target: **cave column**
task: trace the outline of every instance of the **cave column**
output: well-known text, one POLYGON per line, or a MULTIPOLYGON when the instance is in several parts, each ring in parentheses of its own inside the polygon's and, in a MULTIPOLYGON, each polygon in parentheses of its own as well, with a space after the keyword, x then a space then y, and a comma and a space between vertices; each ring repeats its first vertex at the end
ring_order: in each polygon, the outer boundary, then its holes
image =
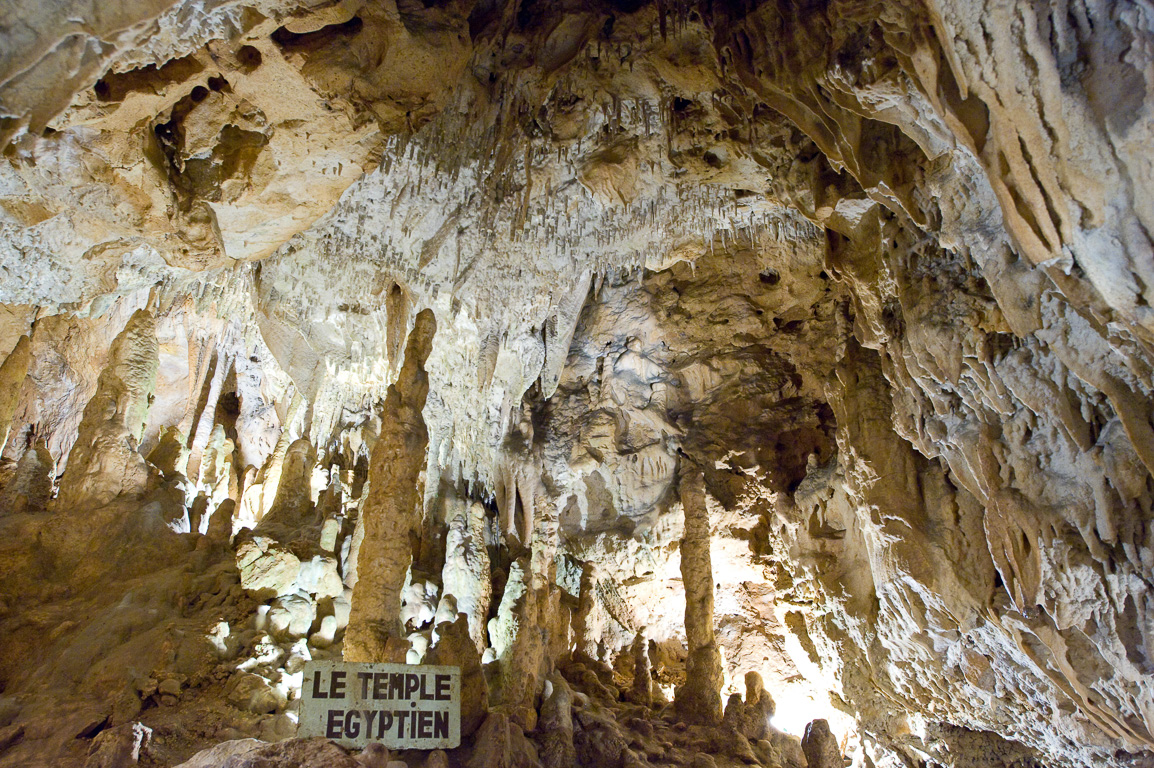
POLYGON ((435 331, 435 320, 430 309, 419 314, 406 346, 404 362, 396 382, 389 387, 382 415, 382 431, 372 450, 368 495, 362 511, 364 537, 359 549, 357 561, 358 572, 344 644, 344 660, 370 662, 403 661, 408 647, 400 619, 401 595, 408 570, 413 558, 413 537, 419 526, 424 495, 421 478, 426 462, 428 435, 422 414, 428 391, 428 378, 424 367, 435 331))
POLYGON ((688 649, 686 664, 686 683, 677 689, 675 703, 678 717, 687 722, 713 725, 720 723, 722 714, 721 698, 722 668, 720 653, 715 638, 713 622, 714 600, 714 586, 710 553, 710 524, 702 472, 698 467, 687 466, 683 458, 679 487, 679 493, 684 512, 685 528, 681 544, 681 571, 686 595, 685 624, 688 649))

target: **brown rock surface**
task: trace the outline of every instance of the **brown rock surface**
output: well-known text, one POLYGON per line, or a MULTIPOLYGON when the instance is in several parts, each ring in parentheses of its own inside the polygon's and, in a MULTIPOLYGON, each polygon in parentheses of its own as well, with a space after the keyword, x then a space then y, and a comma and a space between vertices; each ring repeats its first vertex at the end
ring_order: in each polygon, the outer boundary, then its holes
POLYGON ((412 557, 411 533, 416 529, 421 487, 419 481, 428 437, 422 414, 429 386, 424 367, 436 328, 432 313, 427 311, 418 315, 406 346, 404 363, 401 367, 397 383, 390 387, 384 406, 384 424, 374 447, 369 476, 370 487, 363 512, 365 536, 358 553, 358 582, 354 591, 345 648, 346 659, 353 661, 383 661, 388 658, 387 641, 405 635, 400 619, 401 592, 412 557))
MULTIPOLYGON (((458 660, 494 710, 448 764, 522 765, 569 760, 555 668, 566 672, 576 761, 611 765, 804 765, 799 735, 814 720, 856 764, 1135 766, 1154 755, 1154 265, 1152 13, 1142 2, 998 3, 982 0, 684 3, 168 1, 16 3, 0 27, 0 346, 0 630, 0 764, 81 767, 138 721, 155 734, 139 760, 174 765, 219 742, 291 736, 300 706, 300 672, 310 659, 458 660)), ((265 760, 312 759, 333 747, 269 744, 265 760)))

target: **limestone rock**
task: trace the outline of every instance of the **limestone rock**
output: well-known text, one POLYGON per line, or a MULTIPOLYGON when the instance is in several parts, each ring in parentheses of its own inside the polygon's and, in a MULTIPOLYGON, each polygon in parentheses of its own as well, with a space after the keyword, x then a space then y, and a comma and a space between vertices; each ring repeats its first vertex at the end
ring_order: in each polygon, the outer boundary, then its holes
POLYGON ((121 768, 138 764, 143 751, 147 748, 152 736, 152 729, 137 722, 124 724, 101 732, 93 740, 91 751, 84 768, 121 768))
POLYGON ((802 747, 809 768, 842 768, 843 764, 841 752, 836 740, 830 731, 828 724, 825 720, 819 719, 811 722, 807 727, 802 742, 802 747))
POLYGON ((263 678, 258 675, 243 672, 233 676, 229 682, 227 690, 227 699, 237 707, 256 714, 263 714, 276 712, 283 708, 286 702, 282 695, 263 678))
POLYGON ((0 509, 6 514, 33 513, 46 511, 51 500, 54 463, 45 443, 38 440, 34 445, 28 447, 20 458, 14 475, 0 492, 0 509))
POLYGON ((390 762, 390 754, 387 748, 377 742, 372 742, 365 747, 356 757, 358 764, 364 768, 386 768, 390 762))
POLYGON ((28 371, 31 354, 31 343, 27 335, 22 335, 12 350, 0 365, 0 452, 2 452, 8 439, 14 413, 18 404, 21 387, 28 371))
POLYGON ((628 741, 613 721, 605 716, 596 714, 588 709, 583 709, 577 713, 574 741, 578 764, 584 766, 605 766, 609 768, 621 768, 627 749, 628 741))
POLYGON ((247 589, 257 592, 266 592, 276 595, 286 594, 295 582, 300 571, 301 564, 299 558, 282 544, 266 537, 247 535, 238 538, 236 543, 237 565, 241 575, 241 582, 247 589))
POLYGON ((291 739, 236 753, 221 764, 229 768, 320 768, 361 768, 361 764, 337 745, 325 739, 291 739))
POLYGON ((218 768, 224 765, 228 759, 234 756, 243 756, 263 746, 263 741, 249 738, 222 742, 197 753, 188 760, 175 767, 177 768, 218 768))
POLYGON ((145 462, 136 450, 145 425, 158 367, 158 353, 154 319, 150 312, 141 309, 133 315, 112 346, 108 365, 100 375, 96 393, 85 408, 77 439, 61 482, 61 491, 56 507, 70 513, 87 506, 102 506, 122 494, 137 494, 144 490, 148 472, 145 462))
POLYGON ((205 737, 285 733, 305 657, 419 661, 442 650, 491 682, 496 762, 532 762, 509 723, 532 735, 550 670, 569 673, 578 757, 624 765, 758 762, 802 767, 798 734, 818 716, 856 764, 1134 766, 1154 748, 1154 485, 1154 298, 1149 7, 1138 2, 997 3, 981 0, 677 3, 188 2, 17 3, 0 41, 0 352, 0 510, 0 726, 8 739, 0 765, 84 765, 90 735, 137 720, 159 728, 148 759, 170 765, 205 737), (242 673, 260 675, 291 695, 279 717, 236 710, 221 683, 242 673), (744 698, 721 710, 723 683, 753 670, 744 698))
POLYGON ((525 736, 521 728, 502 713, 493 712, 488 715, 477 732, 471 757, 468 762, 469 768, 533 768, 539 764, 537 748, 525 736))
POLYGON ((479 656, 469 634, 468 618, 462 612, 453 622, 439 624, 436 629, 438 637, 436 644, 430 649, 424 660, 426 664, 439 664, 459 667, 461 672, 461 734, 463 739, 475 732, 485 719, 488 712, 489 702, 488 686, 479 656))

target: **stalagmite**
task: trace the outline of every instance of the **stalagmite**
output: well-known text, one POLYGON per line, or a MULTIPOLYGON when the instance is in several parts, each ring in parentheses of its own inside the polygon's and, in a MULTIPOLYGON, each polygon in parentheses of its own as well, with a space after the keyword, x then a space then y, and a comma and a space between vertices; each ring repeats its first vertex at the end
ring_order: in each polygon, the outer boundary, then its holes
POLYGON ((484 537, 485 509, 478 501, 463 506, 450 520, 445 542, 445 562, 442 572, 443 593, 455 597, 457 609, 468 616, 469 633, 477 647, 478 653, 482 653, 486 646, 486 626, 492 590, 489 556, 484 537))
POLYGON ((835 737, 831 733, 827 722, 822 719, 812 721, 807 727, 802 742, 802 747, 809 768, 843 768, 842 756, 835 737))
POLYGON ((649 645, 643 629, 637 632, 630 650, 633 662, 631 695, 633 702, 645 706, 651 706, 653 698, 651 666, 649 655, 649 645))
POLYGON ((710 551, 710 524, 701 470, 683 465, 678 488, 685 519, 685 532, 681 542, 681 572, 685 590, 685 624, 688 647, 685 683, 677 689, 675 703, 678 716, 687 722, 714 725, 721 721, 722 713, 721 692, 722 674, 721 657, 715 640, 713 620, 714 604, 714 585, 710 551))
POLYGON ((54 463, 47 447, 43 440, 38 440, 24 451, 17 465, 14 475, 0 494, 0 514, 10 514, 28 512, 42 512, 47 509, 51 498, 54 463))
POLYGON ((436 625, 438 639, 426 658, 424 663, 457 666, 461 672, 461 730, 464 737, 473 734, 482 723, 489 710, 489 693, 485 675, 480 662, 480 655, 473 643, 468 631, 469 626, 466 616, 462 613, 450 620, 436 625))
POLYGON ((61 491, 56 501, 56 509, 69 513, 106 504, 121 494, 142 493, 148 480, 149 468, 137 448, 144 429, 158 368, 158 349, 153 315, 146 310, 137 310, 112 345, 107 365, 100 375, 96 393, 85 407, 77 438, 60 484, 61 491))
POLYGON ((771 726, 770 721, 776 710, 776 705, 770 693, 766 691, 760 674, 754 671, 750 671, 745 676, 744 719, 742 726, 742 731, 745 737, 751 740, 756 740, 764 738, 769 734, 771 726))
POLYGON ((257 526, 256 531, 293 531, 307 521, 313 510, 311 479, 316 460, 316 447, 306 438, 300 438, 290 445, 284 457, 280 478, 274 500, 268 512, 257 526))
POLYGON ((572 693, 563 676, 557 672, 549 676, 548 685, 549 691, 541 706, 541 713, 538 723, 538 731, 543 735, 540 756, 544 768, 568 768, 576 764, 576 751, 574 745, 574 728, 572 718, 572 693))
POLYGON ((404 361, 395 384, 390 385, 383 409, 381 433, 373 447, 369 478, 369 494, 362 512, 364 531, 357 558, 358 576, 344 646, 344 657, 351 661, 384 661, 396 656, 389 642, 399 643, 404 635, 400 620, 401 592, 414 549, 410 538, 419 523, 423 493, 420 476, 425 465, 428 436, 422 413, 428 391, 428 379, 424 367, 436 330, 436 323, 431 311, 426 310, 418 314, 405 348, 404 361))

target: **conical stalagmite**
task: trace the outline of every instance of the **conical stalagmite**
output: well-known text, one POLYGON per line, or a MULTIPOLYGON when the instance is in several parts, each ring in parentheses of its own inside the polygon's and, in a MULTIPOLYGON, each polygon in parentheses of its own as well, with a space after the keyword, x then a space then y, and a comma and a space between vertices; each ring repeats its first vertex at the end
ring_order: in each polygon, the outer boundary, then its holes
POLYGON ((18 463, 15 474, 0 494, 0 514, 27 512, 43 512, 48 506, 51 496, 53 463, 51 455, 43 440, 39 440, 26 449, 18 463))
POLYGON ((650 707, 653 697, 651 666, 648 649, 648 642, 646 638, 644 628, 636 633, 630 652, 633 662, 633 677, 631 693, 631 699, 634 703, 650 707))
POLYGON ((84 410, 84 415, 61 482, 56 508, 64 513, 106 504, 121 494, 139 493, 144 490, 149 474, 148 466, 138 450, 156 381, 159 359, 154 317, 149 311, 141 309, 132 315, 124 329, 112 344, 107 365, 100 376, 95 393, 84 410))
POLYGON ((401 594, 413 553, 411 537, 419 525, 423 495, 420 477, 425 466, 428 436, 422 413, 428 391, 428 379, 424 367, 436 329, 436 322, 431 311, 425 310, 418 315, 406 346, 404 361, 396 383, 389 387, 382 415, 382 431, 373 447, 369 478, 369 494, 362 512, 364 532, 357 559, 358 574, 344 646, 344 658, 350 661, 381 661, 404 658, 404 632, 400 622, 401 594))
POLYGON ((722 712, 721 690, 722 678, 722 665, 713 627, 714 587, 710 550, 710 524, 702 472, 696 468, 686 468, 684 463, 678 489, 685 516, 685 531, 681 546, 681 570, 685 591, 685 624, 688 647, 685 683, 677 689, 675 703, 678 716, 687 722, 713 725, 721 722, 722 712))
POLYGON ((465 502, 454 506, 459 512, 450 519, 445 541, 445 561, 442 571, 443 594, 454 596, 458 610, 467 615, 469 632, 480 654, 486 648, 486 625, 492 594, 492 587, 489 556, 484 539, 485 511, 483 505, 478 502, 465 502))

